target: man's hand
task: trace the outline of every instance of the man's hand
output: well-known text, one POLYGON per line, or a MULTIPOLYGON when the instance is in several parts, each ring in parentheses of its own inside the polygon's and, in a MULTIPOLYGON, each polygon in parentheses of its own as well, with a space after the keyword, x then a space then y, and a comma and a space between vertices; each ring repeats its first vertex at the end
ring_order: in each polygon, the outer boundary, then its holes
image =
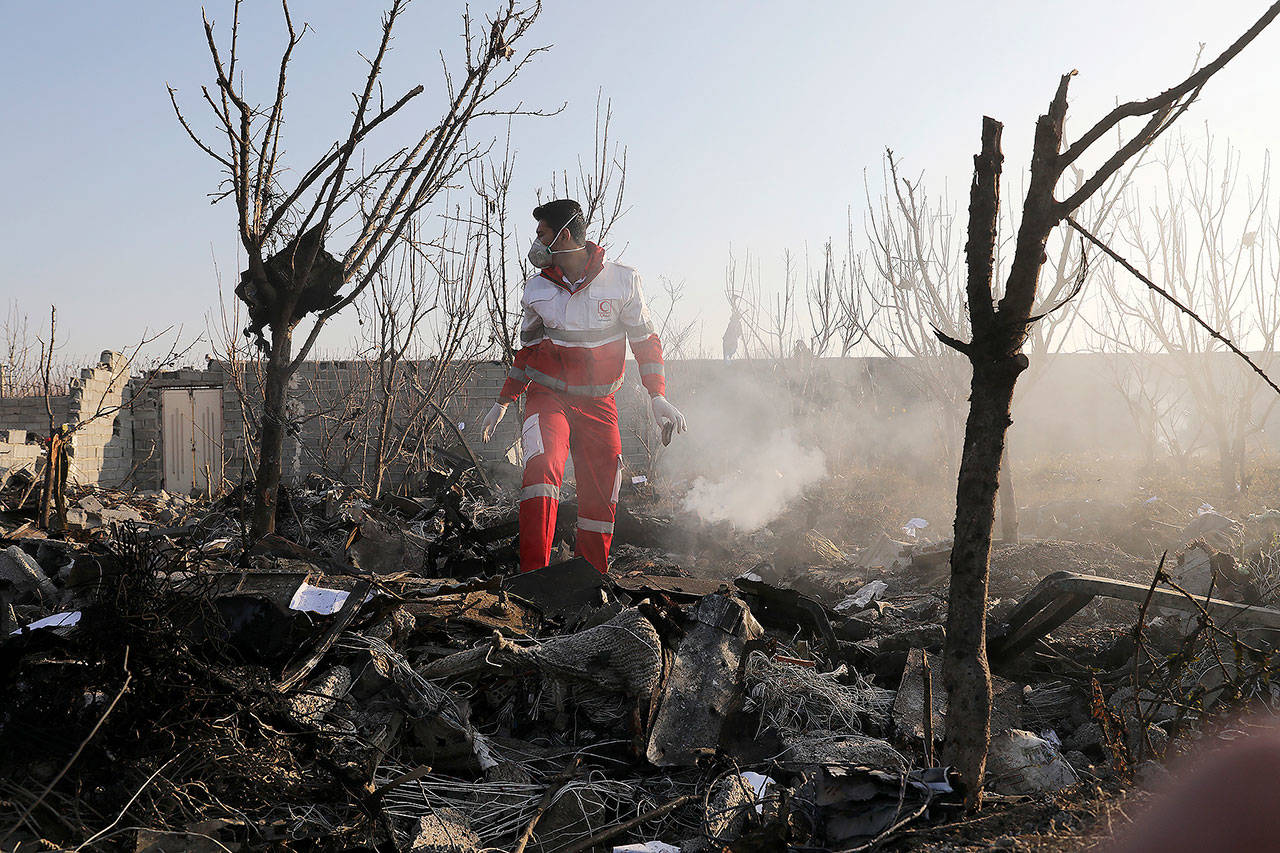
POLYGON ((495 403, 485 416, 482 422, 482 440, 485 444, 489 442, 496 428, 505 414, 508 404, 500 403, 495 403))
POLYGON ((674 427, 676 432, 681 433, 686 432, 686 421, 683 414, 663 396, 659 395, 651 398, 651 405, 654 418, 660 428, 666 423, 671 423, 674 427))

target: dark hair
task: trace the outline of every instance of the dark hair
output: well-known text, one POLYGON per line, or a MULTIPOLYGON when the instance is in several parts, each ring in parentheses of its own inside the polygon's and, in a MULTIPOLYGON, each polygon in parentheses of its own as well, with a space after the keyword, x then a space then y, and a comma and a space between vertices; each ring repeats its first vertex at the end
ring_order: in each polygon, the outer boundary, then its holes
POLYGON ((546 223, 548 227, 557 233, 567 225, 570 236, 579 244, 586 244, 586 224, 581 207, 578 202, 570 199, 557 199, 535 207, 532 214, 535 219, 546 223))

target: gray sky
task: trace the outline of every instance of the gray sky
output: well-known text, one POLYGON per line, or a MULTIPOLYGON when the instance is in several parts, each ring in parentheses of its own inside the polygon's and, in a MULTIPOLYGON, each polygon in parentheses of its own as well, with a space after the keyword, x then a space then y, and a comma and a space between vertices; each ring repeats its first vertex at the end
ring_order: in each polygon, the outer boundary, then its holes
MULTIPOLYGON (((510 90, 528 105, 569 106, 556 118, 516 120, 517 210, 533 207, 532 189, 590 152, 597 90, 613 100, 616 138, 629 147, 628 214, 616 231, 629 262, 655 286, 659 275, 687 282, 686 314, 703 313, 709 343, 717 340, 724 324, 723 275, 730 246, 759 253, 769 276, 786 248, 800 253, 843 231, 849 205, 861 223, 863 170, 876 174, 886 145, 904 160, 903 170, 963 200, 983 113, 1005 122, 1006 174, 1024 173, 1034 120, 1047 104, 1060 74, 1075 67, 1068 132, 1078 134, 1118 99, 1151 96, 1187 74, 1201 41, 1207 58, 1219 52, 1263 11, 1265 2, 1167 0, 928 2, 594 2, 550 0, 527 45, 554 44, 510 90)), ((200 24, 200 3, 171 1, 33 3, 1 0, 0 162, 6 166, 6 199, 0 223, 0 297, 41 321, 56 302, 69 356, 126 346, 148 329, 180 323, 194 336, 217 301, 215 263, 229 292, 239 263, 231 205, 207 203, 220 178, 214 163, 190 144, 173 119, 164 84, 174 84, 188 113, 208 128, 197 87, 212 80, 200 24)), ((355 51, 375 48, 379 21, 374 2, 293 0, 294 17, 314 27, 295 54, 285 135, 291 165, 303 166, 341 131, 363 71, 355 51)), ((1274 103, 1280 30, 1273 27, 1214 79, 1183 123, 1193 133, 1206 121, 1251 157, 1262 154, 1280 125, 1274 103)), ((385 79, 389 93, 425 84, 422 110, 389 127, 383 138, 395 144, 415 136, 441 96, 439 50, 454 54, 460 42, 459 3, 418 0, 400 26, 385 79)), ((244 26, 249 89, 269 100, 280 33, 278 5, 248 0, 244 26)), ((352 331, 348 321, 321 340, 328 351, 339 351, 352 331)), ((207 0, 210 17, 229 24, 231 2, 207 0)), ((505 133, 503 121, 475 128, 477 136, 505 133)))

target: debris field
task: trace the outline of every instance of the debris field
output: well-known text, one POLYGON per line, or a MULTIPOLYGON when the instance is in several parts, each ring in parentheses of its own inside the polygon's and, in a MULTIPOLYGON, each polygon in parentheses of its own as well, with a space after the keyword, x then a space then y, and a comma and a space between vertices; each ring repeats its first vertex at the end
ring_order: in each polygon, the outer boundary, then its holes
MULTIPOLYGON (((283 492, 278 534, 248 542, 244 490, 209 499, 71 487, 66 528, 49 535, 32 525, 38 485, 30 467, 0 474, 0 850, 715 851, 1034 848, 1067 849, 1088 844, 1109 801, 1161 773, 1162 759, 1211 732, 1216 714, 1274 700, 1271 653, 1280 624, 1262 562, 1280 527, 1280 512, 1235 519, 1209 508, 1188 519, 1150 507, 1143 523, 1168 543, 1160 563, 1081 538, 1099 507, 1067 500, 1027 515, 1033 536, 993 552, 988 626, 995 698, 982 820, 964 818, 963 781, 942 762, 947 698, 941 677, 949 545, 912 526, 847 553, 818 532, 793 523, 750 535, 667 512, 647 484, 620 505, 611 573, 569 556, 538 572, 516 573, 516 499, 463 460, 441 453, 432 479, 417 495, 370 496, 318 476, 283 492), (679 555, 702 551, 695 574, 679 555)), ((559 513, 567 542, 575 512, 568 502, 559 513)))

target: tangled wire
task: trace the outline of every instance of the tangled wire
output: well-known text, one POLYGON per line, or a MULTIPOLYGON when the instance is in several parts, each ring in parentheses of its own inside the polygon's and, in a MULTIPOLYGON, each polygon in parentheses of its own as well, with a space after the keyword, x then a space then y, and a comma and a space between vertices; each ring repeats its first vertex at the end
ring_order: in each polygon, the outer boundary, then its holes
POLYGON ((850 673, 843 664, 833 671, 825 672, 776 659, 760 650, 749 655, 746 670, 747 710, 759 710, 761 717, 761 729, 772 727, 784 732, 801 733, 817 729, 832 732, 861 732, 863 719, 886 712, 892 703, 893 693, 873 685, 856 672, 850 673))

